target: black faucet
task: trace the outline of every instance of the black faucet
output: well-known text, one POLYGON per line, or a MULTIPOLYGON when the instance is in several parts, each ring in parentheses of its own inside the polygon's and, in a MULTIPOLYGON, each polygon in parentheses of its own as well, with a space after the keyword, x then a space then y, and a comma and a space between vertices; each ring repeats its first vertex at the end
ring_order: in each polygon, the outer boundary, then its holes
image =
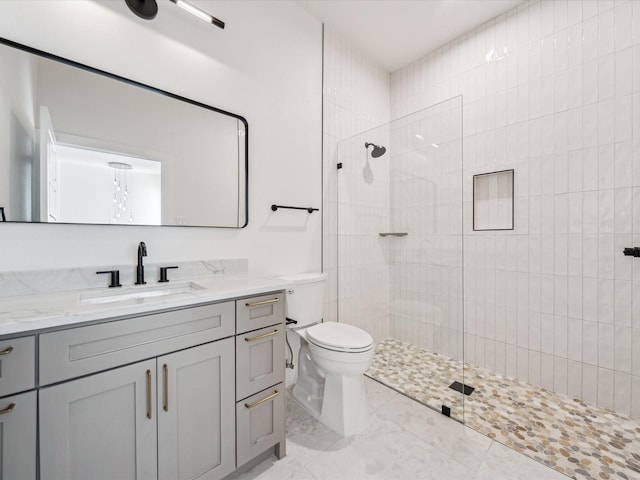
POLYGON ((144 242, 140 242, 138 248, 138 263, 136 273, 136 285, 146 284, 144 277, 143 257, 147 256, 146 246, 144 242))

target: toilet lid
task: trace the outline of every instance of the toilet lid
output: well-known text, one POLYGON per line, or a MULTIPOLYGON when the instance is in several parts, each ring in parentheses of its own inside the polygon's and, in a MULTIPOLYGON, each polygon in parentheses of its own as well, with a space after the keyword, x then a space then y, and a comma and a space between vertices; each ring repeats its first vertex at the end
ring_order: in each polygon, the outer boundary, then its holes
POLYGON ((309 327, 306 331, 307 339, 318 346, 336 350, 356 352, 361 351, 365 351, 371 348, 373 344, 373 339, 367 332, 357 327, 343 323, 333 322, 325 322, 309 327))

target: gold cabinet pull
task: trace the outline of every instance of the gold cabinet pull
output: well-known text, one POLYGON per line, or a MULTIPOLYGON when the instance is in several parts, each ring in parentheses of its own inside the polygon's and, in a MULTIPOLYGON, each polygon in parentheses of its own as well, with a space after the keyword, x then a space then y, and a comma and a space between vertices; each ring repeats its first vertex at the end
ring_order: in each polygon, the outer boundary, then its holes
POLYGON ((246 342, 251 342, 259 340, 265 338, 273 336, 278 334, 278 330, 277 329, 272 332, 260 335, 254 337, 248 338, 244 337, 246 342))
POLYGON ((260 405, 278 396, 279 395, 279 391, 274 389, 274 393, 270 395, 251 404, 244 403, 246 404, 244 405, 247 409, 251 409, 260 405))
POLYGON ((273 299, 262 301, 251 303, 246 303, 245 305, 250 308, 253 307, 264 305, 271 304, 279 302, 280 298, 276 297, 273 299))
POLYGON ((163 364, 163 410, 168 413, 168 368, 167 364, 163 364))
POLYGON ((14 349, 12 346, 10 346, 4 349, 5 350, 0 351, 0 356, 3 355, 7 355, 11 353, 14 349))
POLYGON ((146 407, 147 411, 146 415, 148 419, 152 419, 152 392, 151 388, 152 378, 151 370, 147 369, 146 372, 146 393, 147 397, 146 399, 147 403, 146 407))
POLYGON ((0 415, 7 414, 13 411, 14 407, 15 407, 15 403, 11 403, 5 408, 1 410, 0 411, 0 415))

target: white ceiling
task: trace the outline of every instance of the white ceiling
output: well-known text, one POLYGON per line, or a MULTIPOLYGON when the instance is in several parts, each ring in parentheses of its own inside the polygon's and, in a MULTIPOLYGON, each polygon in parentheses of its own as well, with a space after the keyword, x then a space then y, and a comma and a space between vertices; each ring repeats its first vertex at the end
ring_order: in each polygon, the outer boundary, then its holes
POLYGON ((389 72, 395 71, 487 21, 519 5, 524 0, 296 0, 300 5, 314 16, 336 30, 356 44, 380 66, 389 72))

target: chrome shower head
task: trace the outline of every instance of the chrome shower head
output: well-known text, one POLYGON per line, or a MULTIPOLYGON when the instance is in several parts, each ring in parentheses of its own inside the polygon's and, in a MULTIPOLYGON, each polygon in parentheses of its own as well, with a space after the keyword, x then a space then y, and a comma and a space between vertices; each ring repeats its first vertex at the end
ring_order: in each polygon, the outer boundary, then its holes
POLYGON ((379 146, 369 142, 365 142, 365 148, 368 148, 369 146, 373 146, 373 148, 371 152, 371 156, 374 158, 378 158, 385 154, 386 152, 386 147, 382 146, 379 146))

